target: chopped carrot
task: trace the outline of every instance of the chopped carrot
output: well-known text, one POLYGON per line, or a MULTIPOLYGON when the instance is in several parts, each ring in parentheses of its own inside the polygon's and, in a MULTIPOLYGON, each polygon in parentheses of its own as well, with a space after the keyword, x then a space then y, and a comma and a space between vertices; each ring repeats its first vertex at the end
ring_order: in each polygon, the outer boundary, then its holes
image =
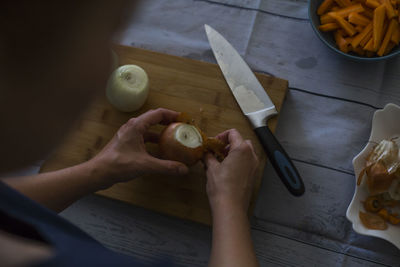
MULTIPOLYGON (((355 4, 341 9, 337 11, 335 11, 336 14, 344 18, 347 17, 348 17, 349 14, 353 12, 359 12, 357 13, 363 12, 365 11, 364 7, 360 4, 355 4)), ((320 17, 321 23, 322 24, 330 23, 336 21, 330 15, 331 12, 327 12, 329 13, 323 15, 320 17)))
POLYGON ((347 7, 352 5, 351 1, 349 0, 335 0, 335 1, 339 6, 343 7, 347 7))
POLYGON ((372 20, 373 18, 373 9, 372 9, 365 7, 365 10, 362 12, 360 13, 363 15, 366 17, 367 17, 372 20))
POLYGON ((326 13, 332 6, 334 4, 334 0, 324 0, 320 6, 319 7, 317 11, 318 16, 319 15, 322 15, 326 13))
POLYGON ((334 36, 336 43, 341 51, 345 53, 348 53, 349 51, 349 43, 345 40, 347 39, 343 38, 337 30, 334 34, 334 36))
POLYGON ((340 26, 336 23, 326 23, 328 24, 324 24, 319 26, 319 30, 323 31, 324 32, 332 31, 338 29, 339 27, 340 26))
POLYGON ((380 46, 382 40, 383 34, 383 29, 385 17, 385 11, 386 9, 384 5, 380 5, 379 7, 374 10, 373 29, 373 41, 374 39, 373 45, 374 51, 377 51, 380 46))
POLYGON ((385 52, 390 40, 391 40, 392 35, 395 28, 396 21, 393 18, 390 22, 384 38, 380 47, 377 53, 379 56, 383 56, 385 52))
POLYGON ((365 50, 366 52, 365 56, 366 55, 368 57, 372 57, 376 54, 374 52, 365 50))
POLYGON ((355 48, 352 48, 351 46, 351 51, 352 51, 357 54, 361 56, 364 56, 366 51, 359 46, 355 48))
POLYGON ((321 24, 318 29, 323 32, 333 32, 334 38, 339 49, 345 53, 352 52, 358 55, 367 57, 387 55, 396 45, 400 45, 400 0, 323 0, 317 11, 320 16, 321 24))
POLYGON ((373 38, 371 38, 364 47, 364 50, 368 51, 375 52, 373 46, 373 38))
POLYGON ((364 29, 362 32, 355 36, 351 44, 353 48, 356 48, 361 42, 368 34, 372 33, 372 23, 369 23, 364 29))
POLYGON ((364 27, 360 25, 356 25, 355 28, 358 33, 362 32, 363 31, 365 27, 364 27))
MULTIPOLYGON (((320 17, 320 24, 325 24, 334 22, 334 19, 328 15, 330 14, 328 13, 326 14, 325 14, 321 16, 320 17)), ((335 12, 337 12, 336 10, 335 12)))
POLYGON ((394 9, 390 1, 391 0, 384 0, 383 2, 384 6, 385 4, 386 12, 388 19, 392 19, 392 18, 396 17, 396 14, 394 9))
POLYGON ((395 28, 392 35, 391 40, 391 41, 397 45, 400 43, 400 30, 399 23, 395 20, 396 21, 395 28))
POLYGON ((355 12, 353 12, 349 14, 348 18, 349 22, 354 23, 352 24, 363 26, 367 26, 371 21, 370 19, 366 17, 355 12))
POLYGON ((380 6, 380 3, 378 1, 372 0, 366 0, 365 5, 367 5, 367 6, 375 9, 376 8, 380 6))
POLYGON ((338 34, 339 34, 343 37, 347 37, 348 35, 343 29, 339 29, 337 30, 338 34))
POLYGON ((360 46, 363 47, 367 44, 370 39, 372 39, 372 29, 360 42, 360 46))
POLYGON ((349 37, 345 38, 345 39, 349 46, 353 40, 353 37, 349 37))
POLYGON ((384 54, 385 55, 387 55, 389 52, 390 54, 390 52, 396 45, 396 44, 390 41, 388 45, 384 54))
POLYGON ((352 36, 357 33, 356 32, 355 28, 348 22, 343 18, 336 13, 338 12, 331 12, 330 15, 331 16, 335 19, 338 24, 349 36, 352 36))

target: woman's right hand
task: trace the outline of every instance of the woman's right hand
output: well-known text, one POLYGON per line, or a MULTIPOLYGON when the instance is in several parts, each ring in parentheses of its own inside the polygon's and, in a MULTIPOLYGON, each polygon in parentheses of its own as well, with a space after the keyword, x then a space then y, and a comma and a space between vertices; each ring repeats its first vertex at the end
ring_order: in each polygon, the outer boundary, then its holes
POLYGON ((257 260, 251 238, 250 227, 247 215, 247 211, 255 180, 255 173, 259 162, 250 141, 243 139, 237 130, 231 129, 218 135, 217 138, 229 144, 228 147, 229 151, 224 160, 220 162, 211 154, 207 154, 204 160, 207 170, 207 192, 213 216, 212 245, 211 254, 209 264, 210 267, 216 266, 221 267, 227 266, 231 267, 240 266, 258 266, 257 260))
POLYGON ((258 159, 254 151, 254 149, 250 140, 244 140, 236 129, 231 129, 220 134, 216 137, 228 144, 228 153, 224 160, 220 162, 210 153, 206 154, 204 161, 206 166, 207 182, 207 192, 211 208, 214 214, 217 210, 236 209, 238 208, 246 212, 248 208, 253 187, 255 180, 255 172, 259 163, 258 159))

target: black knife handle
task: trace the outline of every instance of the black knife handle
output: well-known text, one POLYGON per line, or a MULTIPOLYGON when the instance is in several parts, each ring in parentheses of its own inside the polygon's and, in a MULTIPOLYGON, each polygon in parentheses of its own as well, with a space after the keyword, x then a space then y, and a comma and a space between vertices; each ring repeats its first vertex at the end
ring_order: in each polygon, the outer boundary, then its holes
POLYGON ((304 185, 302 180, 296 168, 283 148, 270 130, 267 126, 262 126, 254 130, 258 137, 267 154, 269 159, 281 180, 290 192, 295 196, 301 196, 305 191, 304 185))

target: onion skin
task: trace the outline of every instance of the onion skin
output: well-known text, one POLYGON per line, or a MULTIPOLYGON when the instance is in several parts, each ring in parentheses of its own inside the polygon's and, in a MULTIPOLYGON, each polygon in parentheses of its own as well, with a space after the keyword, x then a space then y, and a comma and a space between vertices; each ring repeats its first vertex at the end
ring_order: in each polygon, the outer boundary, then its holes
POLYGON ((181 122, 177 122, 169 125, 165 128, 161 134, 159 141, 159 147, 161 155, 164 159, 178 161, 183 163, 187 165, 187 166, 191 166, 198 162, 202 158, 204 153, 204 148, 202 143, 199 147, 192 148, 184 145, 177 140, 176 141, 175 134, 176 130, 181 126, 185 124, 181 122))
POLYGON ((371 167, 366 170, 367 178, 367 183, 370 195, 376 195, 382 193, 387 192, 391 185, 394 179, 394 174, 389 174, 385 166, 379 162, 374 164, 371 167))

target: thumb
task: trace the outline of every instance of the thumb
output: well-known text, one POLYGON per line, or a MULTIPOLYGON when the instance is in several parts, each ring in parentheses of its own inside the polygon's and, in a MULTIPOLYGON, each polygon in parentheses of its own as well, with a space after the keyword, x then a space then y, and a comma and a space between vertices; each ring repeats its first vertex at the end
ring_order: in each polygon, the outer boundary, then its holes
POLYGON ((159 159, 154 157, 150 157, 147 168, 150 173, 164 174, 177 175, 184 175, 188 173, 189 171, 188 167, 184 164, 180 162, 176 161, 166 160, 159 159))
POLYGON ((211 153, 206 153, 206 155, 205 155, 203 160, 205 165, 207 169, 209 168, 213 168, 218 165, 220 164, 213 154, 211 153))

